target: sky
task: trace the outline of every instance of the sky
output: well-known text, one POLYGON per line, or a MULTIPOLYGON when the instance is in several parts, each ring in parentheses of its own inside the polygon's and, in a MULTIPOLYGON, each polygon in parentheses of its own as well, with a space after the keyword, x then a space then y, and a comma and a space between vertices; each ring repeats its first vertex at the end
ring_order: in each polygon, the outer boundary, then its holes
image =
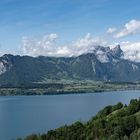
POLYGON ((120 44, 125 53, 127 58, 138 61, 140 60, 140 1, 138 0, 0 0, 0 55, 7 53, 26 55, 36 56, 40 55, 55 56, 67 56, 78 55, 88 51, 90 49, 95 45, 112 46, 116 44, 120 44))

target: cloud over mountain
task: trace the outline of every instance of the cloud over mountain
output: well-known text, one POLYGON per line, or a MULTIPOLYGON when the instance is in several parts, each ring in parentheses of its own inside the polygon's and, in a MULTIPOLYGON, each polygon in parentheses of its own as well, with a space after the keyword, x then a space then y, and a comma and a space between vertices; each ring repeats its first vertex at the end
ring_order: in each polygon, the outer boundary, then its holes
MULTIPOLYGON (((87 53, 92 51, 93 52, 97 46, 102 46, 106 47, 111 46, 111 48, 115 46, 115 44, 113 43, 111 44, 107 41, 101 38, 97 37, 96 38, 94 37, 89 33, 82 38, 76 40, 68 44, 66 44, 58 45, 57 39, 60 37, 56 34, 52 34, 46 35, 41 38, 37 39, 33 39, 25 37, 22 40, 22 46, 20 49, 22 55, 37 56, 52 56, 59 57, 63 56, 65 57, 76 56, 87 53)), ((140 42, 131 42, 127 41, 125 42, 120 42, 121 48, 123 50, 124 54, 124 58, 129 60, 134 61, 140 62, 140 42)), ((103 55, 102 56, 103 58, 103 55)))
POLYGON ((94 38, 89 32, 87 35, 82 38, 78 39, 75 41, 69 44, 59 45, 57 43, 58 35, 56 34, 52 34, 41 37, 43 38, 37 39, 32 39, 25 37, 22 40, 22 44, 21 51, 23 55, 37 56, 41 55, 48 56, 57 56, 55 57, 62 56, 77 56, 81 54, 89 52, 95 48, 93 47, 99 45, 103 45, 103 46, 107 44, 107 42, 100 38, 94 38))
MULTIPOLYGON (((63 56, 65 57, 76 56, 87 53, 93 51, 98 46, 102 46, 106 47, 110 46, 111 48, 117 45, 113 42, 119 42, 116 44, 120 44, 122 51, 123 49, 124 54, 124 58, 127 59, 134 61, 140 62, 140 41, 125 41, 123 38, 123 43, 121 38, 126 37, 132 35, 139 35, 140 31, 140 21, 138 20, 133 19, 121 27, 110 27, 102 37, 94 37, 89 33, 88 33, 84 36, 80 38, 76 39, 70 43, 60 43, 61 41, 59 43, 59 37, 56 33, 52 33, 47 35, 45 35, 39 38, 33 38, 23 37, 22 40, 19 53, 22 55, 37 56, 52 56, 59 57, 63 56)), ((0 56, 4 54, 4 53, 8 53, 10 52, 4 51, 0 48, 0 56)), ((13 53, 17 55, 18 52, 13 53)))
POLYGON ((128 41, 127 42, 123 42, 121 43, 122 49, 124 53, 124 58, 132 61, 140 62, 140 42, 134 42, 132 43, 128 41))
POLYGON ((58 35, 56 34, 52 34, 44 36, 40 39, 31 39, 27 37, 23 37, 22 39, 22 43, 21 52, 25 55, 37 56, 40 55, 49 55, 53 54, 51 53, 55 51, 54 43, 58 37, 58 35))

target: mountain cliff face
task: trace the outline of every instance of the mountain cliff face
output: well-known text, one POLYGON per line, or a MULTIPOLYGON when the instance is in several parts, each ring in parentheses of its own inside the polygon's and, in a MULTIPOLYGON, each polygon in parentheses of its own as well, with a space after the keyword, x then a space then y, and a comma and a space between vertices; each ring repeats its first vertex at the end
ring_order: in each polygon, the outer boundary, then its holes
POLYGON ((112 49, 108 47, 97 46, 92 52, 75 57, 62 57, 58 58, 54 57, 49 57, 41 56, 37 57, 23 56, 18 56, 20 55, 14 56, 9 54, 3 55, 5 56, 0 57, 0 86, 16 86, 32 84, 33 83, 43 81, 47 79, 75 79, 84 80, 86 79, 98 81, 127 82, 135 82, 140 80, 140 63, 138 63, 123 59, 123 52, 120 47, 119 45, 112 49))

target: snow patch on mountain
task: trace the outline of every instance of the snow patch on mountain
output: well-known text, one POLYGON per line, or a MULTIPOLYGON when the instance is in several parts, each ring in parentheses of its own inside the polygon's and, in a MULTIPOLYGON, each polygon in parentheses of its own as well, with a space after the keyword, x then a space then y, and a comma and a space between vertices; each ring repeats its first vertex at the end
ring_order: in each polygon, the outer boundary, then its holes
POLYGON ((133 64, 132 63, 132 67, 133 71, 138 71, 139 69, 137 65, 133 64))
POLYGON ((4 62, 0 62, 0 75, 6 72, 6 68, 3 63, 4 62))
POLYGON ((4 74, 4 73, 12 67, 12 63, 11 62, 10 57, 12 57, 12 55, 8 55, 6 54, 1 57, 0 58, 0 75, 4 74))

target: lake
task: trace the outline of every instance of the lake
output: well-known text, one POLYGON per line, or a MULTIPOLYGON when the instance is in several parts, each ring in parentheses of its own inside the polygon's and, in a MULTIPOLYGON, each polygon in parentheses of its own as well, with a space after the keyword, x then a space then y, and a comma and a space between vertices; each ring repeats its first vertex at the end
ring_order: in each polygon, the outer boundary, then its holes
POLYGON ((117 103, 118 102, 123 102, 124 104, 128 104, 131 99, 134 98, 139 98, 140 96, 140 91, 115 91, 113 92, 92 93, 86 94, 78 94, 60 95, 38 96, 15 96, 11 97, 9 96, 5 97, 1 96, 0 99, 0 140, 11 140, 14 138, 20 137, 24 137, 27 135, 34 133, 40 133, 47 132, 48 130, 56 128, 66 124, 70 124, 78 120, 83 121, 87 121, 101 109, 107 105, 113 105, 117 103))

